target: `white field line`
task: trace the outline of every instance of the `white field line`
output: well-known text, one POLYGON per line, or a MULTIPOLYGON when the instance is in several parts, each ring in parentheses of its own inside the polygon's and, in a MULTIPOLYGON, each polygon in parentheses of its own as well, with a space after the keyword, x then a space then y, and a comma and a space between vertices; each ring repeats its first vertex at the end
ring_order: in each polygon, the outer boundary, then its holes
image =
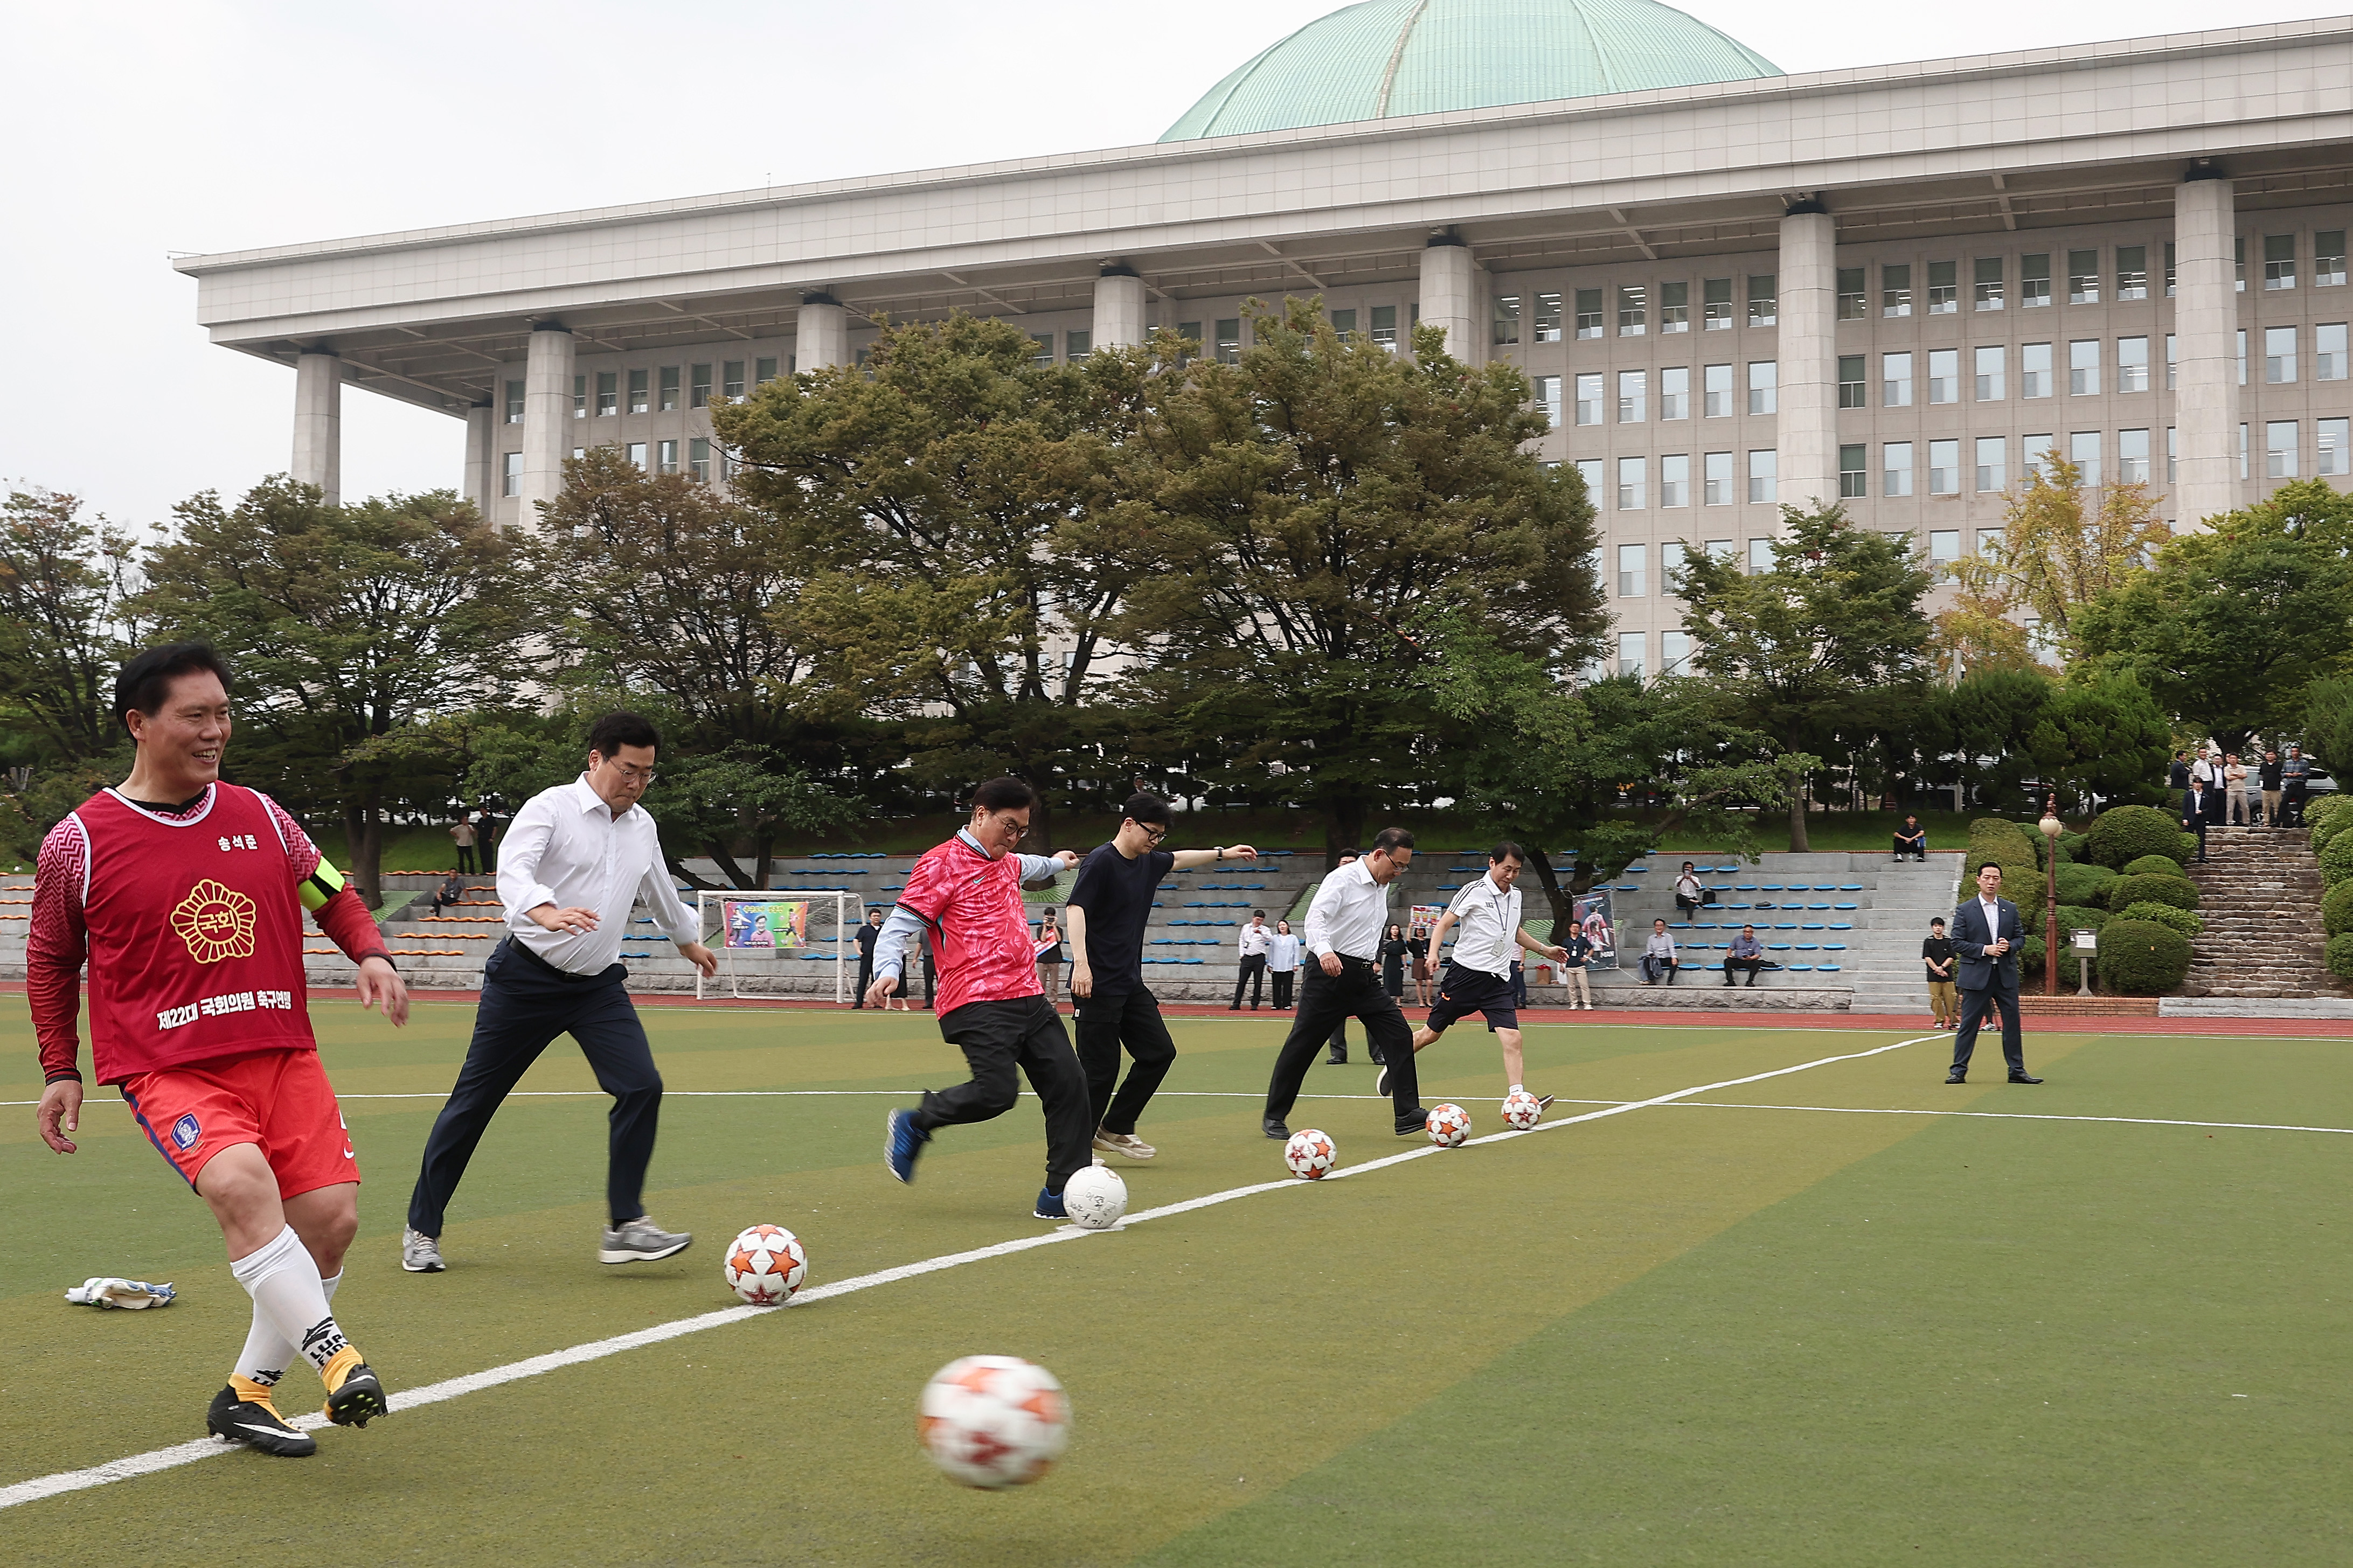
MULTIPOLYGON (((739 1306, 685 1318, 394 1394, 398 1410, 432 1404, 786 1309, 739 1306)), ((0 1510, 154 1473, 237 1449, 236 1446, 208 1436, 87 1468, 29 1479, 0 1488, 0 1510)), ((803 1289, 788 1306, 819 1301, 969 1264, 1087 1237, 1094 1233, 1068 1225, 1050 1231, 911 1263, 803 1289)), ((1466 1146, 1496 1143, 1690 1099, 1698 1095, 1874 1056, 1941 1037, 1931 1035, 1604 1107, 1525 1131, 1506 1131, 1472 1140, 1466 1146)), ((1120 1228, 1264 1194, 1309 1190, 1316 1184, 1293 1178, 1232 1188, 1127 1215, 1120 1228)), ((1343 1179, 1450 1152, 1427 1143, 1398 1153, 1335 1170, 1324 1180, 1343 1179)), ((294 1417, 290 1424, 305 1430, 327 1425, 322 1414, 294 1417)))

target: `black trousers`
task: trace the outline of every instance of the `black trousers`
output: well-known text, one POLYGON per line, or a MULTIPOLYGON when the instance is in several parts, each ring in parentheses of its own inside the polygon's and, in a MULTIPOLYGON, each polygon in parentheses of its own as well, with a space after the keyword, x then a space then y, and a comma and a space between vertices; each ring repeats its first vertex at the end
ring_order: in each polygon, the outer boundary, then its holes
POLYGON ((503 1100, 557 1035, 570 1033, 614 1104, 609 1113, 607 1203, 615 1226, 645 1214, 639 1196, 655 1143, 663 1087, 640 1022, 625 987, 626 968, 617 963, 595 976, 574 976, 547 963, 509 938, 487 960, 474 1033, 455 1085, 429 1135, 410 1205, 408 1226, 426 1236, 440 1236, 448 1205, 488 1125, 503 1100))
POLYGON ((1264 1114, 1278 1121, 1288 1118, 1316 1054, 1350 1016, 1363 1021, 1370 1047, 1388 1065, 1390 1095, 1400 1123, 1420 1110, 1411 1029, 1394 998, 1387 994, 1371 962, 1344 956, 1339 976, 1326 976, 1318 959, 1307 963, 1298 1011, 1273 1068, 1264 1114))
POLYGON ((1266 959, 1264 953, 1241 955, 1233 998, 1232 1006, 1239 1009, 1246 986, 1250 993, 1250 1005, 1253 1011, 1260 1006, 1266 972, 1266 959))
POLYGON ((457 846, 458 863, 457 868, 460 874, 475 872, 475 852, 472 846, 457 846))
POLYGON ((1045 1187, 1059 1194, 1070 1175, 1091 1163, 1093 1126, 1086 1081, 1059 1012, 1040 994, 1023 998, 968 1003, 940 1017, 942 1035, 963 1051, 973 1076, 967 1082, 942 1091, 927 1091, 914 1114, 917 1126, 924 1131, 991 1120, 1014 1107, 1018 1092, 1017 1072, 1026 1075, 1043 1109, 1048 1145, 1045 1187))
POLYGON ((859 962, 857 980, 852 1005, 854 1009, 863 1009, 863 997, 873 978, 873 955, 871 947, 861 951, 859 962))
POLYGON ((2182 825, 2184 831, 2193 834, 2197 840, 2198 858, 2202 861, 2207 858, 2207 833, 2210 817, 2201 811, 2200 815, 2183 819, 2182 825))
POLYGON ((1724 983, 1727 987, 1735 984, 1735 972, 1745 967, 1748 973, 1747 985, 1752 988, 1764 962, 1761 958, 1748 959, 1727 958, 1725 962, 1725 979, 1724 983))
POLYGON ((1271 1005, 1277 1010, 1289 1010, 1293 1005, 1293 994, 1296 971, 1272 971, 1271 974, 1272 993, 1271 1005))
POLYGON ((2014 1076, 2025 1073, 2019 993, 2014 984, 2006 988, 1996 984, 1978 989, 1962 988, 1961 1021, 1956 1033, 1952 1068, 1955 1072, 1967 1072, 1979 1030, 1989 1010, 1999 1009, 2002 1037, 2002 1047, 2010 1073, 2014 1076))
POLYGON ((1092 1124, 1109 1133, 1134 1134, 1139 1117, 1174 1064, 1177 1053, 1152 991, 1142 986, 1115 995, 1094 994, 1078 999, 1076 1016, 1077 1053, 1086 1081, 1092 1124), (1134 1063, 1114 1094, 1123 1047, 1134 1063))

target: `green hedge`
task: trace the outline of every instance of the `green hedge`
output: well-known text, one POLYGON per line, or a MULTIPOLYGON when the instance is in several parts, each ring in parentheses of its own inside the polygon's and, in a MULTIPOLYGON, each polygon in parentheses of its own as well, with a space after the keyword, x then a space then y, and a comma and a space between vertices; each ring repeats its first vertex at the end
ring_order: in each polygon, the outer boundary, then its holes
POLYGON ((2186 910, 2195 910, 2199 903, 2199 889, 2185 876, 2144 875, 2122 877, 2108 889, 2108 904, 2112 910, 2120 910, 2138 902, 2154 901, 2186 910))
POLYGON ((2063 947, 2071 939, 2071 931, 2080 929, 2100 930, 2111 917, 2110 911, 2101 906, 2075 905, 2063 902, 2057 908, 2056 913, 2061 942, 2063 947))
POLYGON ((2353 880, 2347 880, 2330 888, 2324 897, 2322 907, 2325 930, 2331 935, 2353 930, 2353 880))
POLYGON ((1975 895, 1977 873, 1989 861, 2000 865, 2003 873, 2001 894, 2023 909, 2042 907, 2046 898, 2046 887, 2033 837, 2018 824, 1997 818, 1982 818, 1971 822, 1962 881, 1956 893, 1956 901, 1975 895))
POLYGON ((2071 831, 2063 831, 2059 842, 2068 859, 2080 863, 2088 859, 2088 837, 2084 833, 2071 831))
POLYGON ((2343 978, 2353 979, 2353 931, 2330 936, 2326 944, 2325 954, 2327 965, 2332 973, 2343 978))
POLYGON ((2331 889, 2353 877, 2353 834, 2340 833, 2329 840, 2316 857, 2324 880, 2331 889))
POLYGON ((2118 872, 2105 865, 2062 864, 2057 874, 2058 899, 2062 905, 2087 906, 2105 903, 2105 889, 2117 879, 2118 872))
POLYGON ((2102 932, 2096 967, 2102 989, 2123 994, 2158 995, 2178 986, 2189 973, 2191 950, 2189 939, 2162 924, 2118 918, 2109 921, 2102 932))
POLYGON ((2038 935, 2028 935, 2022 939, 2018 950, 2019 970, 2021 982, 2031 978, 2039 980, 2042 976, 2047 950, 2044 939, 2038 935))
POLYGON ((2179 861, 2194 853, 2194 846, 2186 853, 2181 847, 2184 837, 2176 815, 2154 806, 2128 805, 2111 808, 2099 816, 2087 836, 2088 857, 2097 863, 2119 868, 2145 856, 2161 855, 2179 861))
POLYGON ((2164 925, 2193 939, 2202 933, 2202 917, 2195 912, 2161 902, 2145 900, 2130 905, 2117 912, 2115 918, 2126 921, 2144 921, 2164 925))
POLYGON ((2138 857, 2122 868, 2122 876, 2158 875, 2179 877, 2183 875, 2182 862, 2162 854, 2138 857))

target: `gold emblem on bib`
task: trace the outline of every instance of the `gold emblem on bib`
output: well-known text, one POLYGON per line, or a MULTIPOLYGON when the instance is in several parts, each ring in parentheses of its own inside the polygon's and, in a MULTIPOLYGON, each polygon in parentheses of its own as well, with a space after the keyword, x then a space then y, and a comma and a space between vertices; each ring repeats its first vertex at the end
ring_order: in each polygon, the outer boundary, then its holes
POLYGON ((254 953, 257 907, 251 897, 209 879, 198 882, 171 914, 172 928, 181 936, 195 962, 210 964, 230 958, 249 958, 254 953))

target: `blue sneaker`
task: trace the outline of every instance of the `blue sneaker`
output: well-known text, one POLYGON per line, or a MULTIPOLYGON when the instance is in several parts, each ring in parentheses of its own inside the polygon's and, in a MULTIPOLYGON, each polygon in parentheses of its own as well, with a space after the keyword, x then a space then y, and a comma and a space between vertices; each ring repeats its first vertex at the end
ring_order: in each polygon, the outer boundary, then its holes
POLYGON ((902 1184, 912 1183, 915 1161, 923 1145, 930 1141, 930 1134, 915 1125, 913 1110, 892 1110, 886 1114, 885 1159, 892 1174, 902 1184))
POLYGON ((1068 1220, 1068 1215, 1062 1194, 1041 1188, 1033 1215, 1036 1219, 1058 1221, 1068 1220))

